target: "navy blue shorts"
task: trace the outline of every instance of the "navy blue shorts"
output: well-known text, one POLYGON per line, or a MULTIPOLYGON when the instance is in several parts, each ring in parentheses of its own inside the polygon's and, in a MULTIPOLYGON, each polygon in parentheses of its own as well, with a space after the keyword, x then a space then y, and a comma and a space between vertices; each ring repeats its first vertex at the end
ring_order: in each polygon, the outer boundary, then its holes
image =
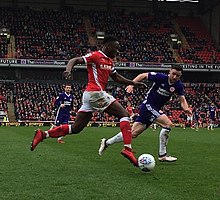
POLYGON ((210 115, 209 117, 211 121, 215 121, 215 116, 214 115, 210 115))
POLYGON ((146 128, 148 128, 154 121, 154 120, 163 114, 163 112, 159 109, 149 104, 142 103, 139 109, 139 115, 136 119, 135 122, 139 122, 143 124, 146 124, 146 128))
POLYGON ((68 124, 69 120, 70 120, 70 116, 64 115, 62 116, 58 116, 56 120, 55 121, 55 125, 58 126, 64 124, 68 124))

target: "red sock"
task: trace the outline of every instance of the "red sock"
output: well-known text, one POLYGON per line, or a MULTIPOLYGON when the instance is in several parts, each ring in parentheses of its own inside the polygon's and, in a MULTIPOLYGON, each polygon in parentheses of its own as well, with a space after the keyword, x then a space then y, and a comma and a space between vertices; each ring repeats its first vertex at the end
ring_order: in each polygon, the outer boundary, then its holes
POLYGON ((52 129, 47 131, 50 137, 55 138, 57 138, 61 136, 65 136, 65 135, 69 134, 69 125, 67 124, 59 126, 58 126, 52 129))
POLYGON ((120 123, 120 127, 123 137, 124 144, 127 145, 131 144, 132 138, 131 131, 130 122, 128 121, 121 121, 120 123))

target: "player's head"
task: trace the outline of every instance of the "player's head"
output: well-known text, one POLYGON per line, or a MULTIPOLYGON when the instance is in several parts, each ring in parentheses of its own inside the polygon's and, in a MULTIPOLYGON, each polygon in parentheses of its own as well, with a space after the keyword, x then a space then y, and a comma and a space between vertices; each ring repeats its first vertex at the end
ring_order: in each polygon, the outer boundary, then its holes
POLYGON ((169 72, 169 80, 172 84, 173 83, 179 80, 181 77, 183 73, 183 69, 182 66, 178 65, 172 65, 172 66, 169 72))
POLYGON ((119 43, 116 37, 109 35, 108 35, 104 37, 103 44, 103 49, 102 49, 105 54, 109 57, 113 59, 116 55, 118 51, 119 47, 119 43))
POLYGON ((67 94, 69 94, 71 92, 72 88, 71 89, 71 84, 65 84, 64 89, 67 94))

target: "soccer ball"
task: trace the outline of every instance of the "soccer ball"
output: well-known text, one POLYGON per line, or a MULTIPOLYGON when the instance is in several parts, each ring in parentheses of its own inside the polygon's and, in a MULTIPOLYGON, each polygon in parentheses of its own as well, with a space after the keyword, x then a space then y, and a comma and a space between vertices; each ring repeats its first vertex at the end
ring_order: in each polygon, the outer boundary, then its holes
POLYGON ((155 161, 154 157, 150 154, 143 154, 139 156, 138 159, 138 167, 143 171, 148 172, 153 170, 155 166, 155 161))

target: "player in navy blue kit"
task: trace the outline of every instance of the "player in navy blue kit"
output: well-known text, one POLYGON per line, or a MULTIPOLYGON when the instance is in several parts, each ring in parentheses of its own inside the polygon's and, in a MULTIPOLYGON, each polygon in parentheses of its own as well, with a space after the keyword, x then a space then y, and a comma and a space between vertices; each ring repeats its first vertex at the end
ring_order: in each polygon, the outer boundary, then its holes
MULTIPOLYGON (((160 132, 159 143, 159 161, 163 161, 172 162, 177 160, 177 158, 167 154, 167 146, 169 135, 169 133, 174 125, 168 117, 160 110, 169 100, 174 93, 178 95, 182 109, 188 114, 192 115, 192 111, 190 110, 187 102, 184 95, 184 88, 182 83, 180 80, 183 71, 182 67, 177 65, 173 65, 170 70, 168 75, 162 73, 158 73, 152 72, 139 74, 133 81, 139 81, 148 80, 154 82, 151 88, 147 91, 145 99, 140 106, 139 115, 135 121, 132 127, 132 137, 135 138, 151 125, 153 123, 159 124, 162 128, 160 132)), ((121 132, 111 138, 107 139, 103 138, 99 149, 99 155, 102 155, 104 151, 108 146, 122 141, 123 140, 121 132)), ((125 90, 129 93, 133 92, 133 86, 129 85, 125 90)))
POLYGON ((198 108, 196 108, 193 113, 194 127, 197 132, 199 129, 200 116, 200 112, 198 108))
MULTIPOLYGON (((69 124, 68 123, 70 119, 70 113, 73 107, 73 98, 74 98, 72 94, 71 93, 72 89, 70 84, 66 84, 64 90, 64 92, 60 93, 55 102, 55 105, 57 109, 57 112, 55 120, 55 126, 54 124, 51 128, 65 124, 69 124)), ((57 142, 62 144, 66 143, 61 139, 64 137, 59 137, 57 140, 57 142)))
POLYGON ((211 103, 211 104, 208 109, 209 123, 208 128, 207 126, 208 130, 214 130, 214 126, 213 128, 214 124, 214 123, 216 116, 216 109, 217 109, 214 103, 211 103))

